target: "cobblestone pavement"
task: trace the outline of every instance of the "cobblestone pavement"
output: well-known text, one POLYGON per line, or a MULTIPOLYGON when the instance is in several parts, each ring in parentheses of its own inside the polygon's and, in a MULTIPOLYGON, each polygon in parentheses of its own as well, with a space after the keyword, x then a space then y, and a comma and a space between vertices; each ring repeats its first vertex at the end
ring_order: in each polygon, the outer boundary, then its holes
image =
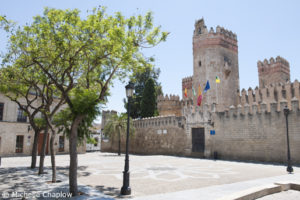
MULTIPOLYGON (((285 170, 285 166, 279 165, 226 161, 189 158, 169 156, 144 156, 130 155, 130 183, 132 190, 132 198, 143 199, 173 199, 172 194, 179 196, 179 191, 181 195, 196 194, 207 194, 207 198, 202 199, 215 199, 239 190, 243 190, 258 184, 254 181, 261 180, 274 182, 271 178, 280 177, 293 180, 300 171, 300 168, 294 167, 295 174, 287 175, 285 170), (169 198, 163 195, 168 194, 169 198), (154 195, 161 195, 160 198, 154 195)), ((124 168, 124 155, 118 157, 116 154, 95 152, 95 153, 80 154, 78 159, 79 169, 78 181, 80 190, 90 196, 89 199, 111 199, 120 198, 119 194, 122 183, 122 172, 124 168), (92 198, 92 196, 97 196, 97 198, 92 198)), ((0 182, 5 184, 0 184, 0 192, 5 192, 10 194, 14 191, 25 192, 58 192, 62 191, 67 192, 68 184, 68 173, 69 155, 56 155, 56 161, 58 168, 58 178, 63 182, 52 184, 46 183, 51 179, 50 160, 50 156, 46 157, 47 174, 40 178, 36 175, 38 170, 32 170, 27 167, 30 163, 30 157, 16 157, 2 158, 2 165, 0 171, 0 182)), ((77 197, 77 199, 85 199, 88 197, 77 197)))

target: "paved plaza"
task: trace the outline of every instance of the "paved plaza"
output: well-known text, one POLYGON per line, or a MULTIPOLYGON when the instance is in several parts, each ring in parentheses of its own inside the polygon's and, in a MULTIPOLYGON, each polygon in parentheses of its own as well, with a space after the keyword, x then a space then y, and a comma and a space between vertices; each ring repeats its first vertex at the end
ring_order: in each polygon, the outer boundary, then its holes
MULTIPOLYGON (((148 156, 130 155, 130 183, 132 190, 132 195, 128 198, 137 200, 182 199, 221 199, 239 192, 255 187, 282 182, 299 183, 300 179, 300 167, 294 167, 295 174, 287 174, 285 166, 281 165, 264 164, 202 159, 170 156, 148 156)), ((58 174, 56 178, 62 182, 53 184, 49 182, 51 178, 50 156, 46 157, 45 164, 47 173, 41 177, 37 176, 37 169, 28 169, 31 157, 16 157, 2 158, 2 162, 0 170, 0 196, 10 198, 14 191, 27 196, 32 195, 32 199, 51 199, 51 194, 55 194, 68 191, 68 173, 69 155, 57 155, 56 159, 58 174), (45 196, 40 194, 45 192, 45 196)), ((124 168, 124 155, 118 157, 116 154, 95 152, 95 153, 80 154, 78 159, 79 169, 78 174, 79 190, 86 194, 74 199, 104 199, 108 200, 122 198, 119 195, 122 184, 122 172, 124 168)), ((285 195, 298 195, 297 191, 288 190, 285 195)))

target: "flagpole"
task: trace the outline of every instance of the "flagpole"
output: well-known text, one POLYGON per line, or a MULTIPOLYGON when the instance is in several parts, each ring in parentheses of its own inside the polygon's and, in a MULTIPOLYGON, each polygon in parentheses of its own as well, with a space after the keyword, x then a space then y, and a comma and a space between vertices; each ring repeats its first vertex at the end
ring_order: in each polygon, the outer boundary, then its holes
POLYGON ((216 87, 216 102, 218 106, 218 85, 217 81, 215 81, 216 87))

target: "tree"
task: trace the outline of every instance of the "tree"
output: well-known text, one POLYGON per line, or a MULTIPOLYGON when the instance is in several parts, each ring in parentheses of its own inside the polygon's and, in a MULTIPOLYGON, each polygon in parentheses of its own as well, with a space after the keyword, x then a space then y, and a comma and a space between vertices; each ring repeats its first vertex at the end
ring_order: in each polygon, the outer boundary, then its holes
POLYGON ((119 12, 112 16, 107 15, 104 8, 95 9, 89 13, 86 19, 81 19, 80 14, 78 10, 59 10, 46 8, 43 15, 34 17, 34 21, 30 24, 20 28, 12 34, 9 44, 7 57, 15 63, 21 62, 23 66, 41 71, 48 79, 52 81, 56 88, 61 94, 60 98, 64 99, 69 107, 73 117, 70 127, 70 156, 69 179, 70 192, 75 196, 78 195, 77 178, 77 147, 78 131, 80 124, 88 115, 89 111, 94 109, 99 104, 104 103, 113 80, 117 78, 123 80, 135 72, 143 69, 146 64, 152 62, 142 54, 141 49, 147 47, 152 47, 165 40, 168 34, 160 31, 160 27, 153 27, 152 13, 148 13, 144 16, 133 16, 129 18, 125 18, 119 12))
MULTIPOLYGON (((123 113, 122 112, 119 116, 118 114, 111 115, 106 124, 103 131, 105 136, 107 136, 110 138, 111 144, 112 145, 113 145, 115 136, 117 133, 118 139, 118 155, 121 155, 121 135, 125 135, 127 128, 127 114, 123 113)), ((129 124, 130 130, 130 134, 133 135, 134 133, 134 129, 133 124, 131 119, 130 121, 130 126, 129 124)))
POLYGON ((142 96, 141 105, 141 116, 144 117, 151 117, 155 115, 156 105, 156 100, 157 96, 156 94, 155 85, 153 79, 152 80, 151 78, 147 80, 144 91, 142 96))
POLYGON ((8 55, 3 56, 2 67, 0 73, 0 91, 4 93, 11 101, 13 101, 19 105, 19 109, 23 110, 29 118, 29 122, 33 128, 35 133, 34 137, 34 141, 32 149, 32 157, 31 168, 35 168, 36 165, 37 149, 39 135, 42 129, 45 129, 42 148, 40 159, 39 174, 43 174, 44 161, 46 149, 47 136, 49 127, 52 133, 50 143, 52 171, 52 182, 56 182, 55 152, 54 147, 55 131, 52 125, 52 117, 64 103, 64 98, 56 98, 61 95, 55 88, 52 81, 46 77, 38 67, 33 64, 28 65, 26 58, 26 52, 23 48, 27 45, 24 43, 16 43, 18 37, 22 37, 22 31, 20 28, 16 29, 14 23, 9 21, 4 17, 0 16, 0 26, 7 32, 11 34, 9 39, 11 45, 7 54, 8 55), (38 114, 41 118, 37 118, 38 114))
POLYGON ((38 120, 39 115, 41 110, 44 106, 44 102, 40 101, 39 96, 40 91, 45 88, 36 88, 35 85, 40 82, 35 80, 30 72, 16 69, 17 68, 10 67, 6 68, 0 68, 0 91, 9 99, 17 104, 20 110, 24 112, 28 118, 31 126, 34 131, 34 140, 32 149, 31 154, 31 168, 35 168, 36 166, 37 151, 39 134, 43 127, 41 120, 38 120))
MULTIPOLYGON (((132 81, 135 85, 135 90, 134 95, 132 98, 131 103, 130 116, 135 119, 136 118, 140 118, 142 117, 141 110, 141 106, 142 96, 145 89, 145 87, 147 80, 151 78, 154 81, 155 85, 156 94, 161 96, 162 92, 162 91, 160 83, 158 82, 158 78, 160 73, 160 69, 152 68, 151 66, 147 67, 146 67, 144 71, 140 71, 134 74, 132 81)), ((127 106, 127 102, 125 101, 124 100, 125 106, 126 107, 127 106)), ((158 113, 157 108, 155 108, 155 113, 158 113)))
POLYGON ((35 168, 36 164, 37 150, 39 135, 42 129, 45 129, 42 150, 40 158, 39 174, 43 173, 44 160, 48 130, 49 128, 52 132, 50 144, 52 171, 52 182, 56 182, 55 152, 54 147, 55 131, 52 125, 52 117, 64 102, 64 100, 55 98, 58 94, 54 89, 51 81, 42 76, 36 71, 34 71, 25 67, 20 62, 16 64, 3 66, 0 71, 0 90, 7 97, 18 105, 19 109, 23 110, 28 118, 31 125, 35 133, 34 137, 34 141, 32 149, 32 157, 31 168, 35 168))

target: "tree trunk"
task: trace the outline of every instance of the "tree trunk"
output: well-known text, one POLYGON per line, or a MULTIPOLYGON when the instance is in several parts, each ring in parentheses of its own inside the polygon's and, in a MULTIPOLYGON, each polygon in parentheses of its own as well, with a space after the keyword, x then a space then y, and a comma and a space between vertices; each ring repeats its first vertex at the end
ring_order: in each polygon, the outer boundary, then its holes
POLYGON ((73 121, 71 126, 69 142, 70 159, 69 176, 69 180, 70 194, 71 192, 72 196, 76 196, 78 195, 77 176, 78 158, 77 155, 77 143, 78 131, 78 127, 81 121, 83 120, 84 116, 77 116, 73 121))
POLYGON ((118 154, 120 157, 121 153, 121 140, 120 131, 118 131, 118 141, 119 139, 118 144, 119 142, 118 147, 118 154))
POLYGON ((46 152, 47 144, 48 131, 48 127, 47 125, 44 131, 44 136, 43 140, 42 149, 40 157, 39 173, 38 174, 40 175, 44 173, 44 160, 46 152))
POLYGON ((51 157, 52 173, 52 183, 55 183, 56 181, 56 168, 55 157, 54 142, 56 134, 55 131, 52 131, 52 133, 50 141, 50 147, 51 157))
POLYGON ((32 150, 31 168, 33 169, 36 168, 37 153, 38 147, 39 131, 40 130, 34 130, 35 132, 34 136, 34 140, 32 150))

